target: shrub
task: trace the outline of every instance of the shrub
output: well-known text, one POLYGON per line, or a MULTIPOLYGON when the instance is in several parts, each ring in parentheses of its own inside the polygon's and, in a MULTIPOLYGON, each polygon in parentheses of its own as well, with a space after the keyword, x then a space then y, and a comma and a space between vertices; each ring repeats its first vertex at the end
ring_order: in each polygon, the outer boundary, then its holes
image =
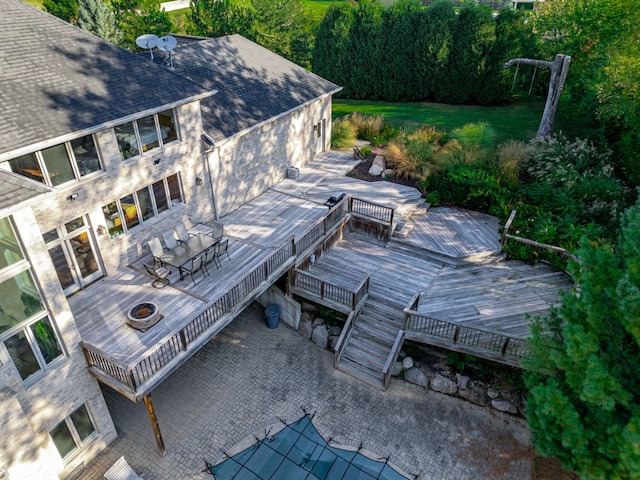
POLYGON ((616 178, 609 151, 600 151, 591 143, 585 140, 577 139, 573 143, 562 137, 531 140, 527 148, 527 158, 524 166, 527 174, 534 180, 524 190, 528 203, 538 203, 547 211, 556 215, 569 216, 574 223, 586 224, 594 222, 605 227, 609 235, 613 234, 617 226, 619 216, 626 203, 626 191, 616 178))
POLYGON ((514 188, 518 187, 519 183, 520 168, 526 159, 527 155, 526 145, 522 142, 513 140, 509 140, 499 146, 497 155, 498 169, 500 175, 499 180, 501 185, 507 188, 514 188))
POLYGON ((355 112, 356 113, 351 114, 351 121, 356 128, 358 137, 367 140, 372 141, 372 139, 378 136, 383 126, 383 117, 377 116, 366 115, 355 112))
POLYGON ((426 175, 426 161, 418 155, 408 150, 405 144, 401 143, 391 142, 387 146, 384 151, 385 160, 388 166, 392 168, 398 177, 420 180, 424 179, 426 175))
POLYGON ((499 185, 497 179, 490 167, 477 164, 454 164, 445 167, 432 183, 433 188, 438 192, 443 203, 453 204, 475 210, 488 212, 493 209, 504 209, 506 192, 499 185))
POLYGON ((445 156, 438 156, 437 153, 444 148, 440 143, 444 137, 444 132, 438 132, 434 127, 421 127, 410 133, 399 135, 393 140, 389 142, 384 152, 387 161, 390 167, 394 169, 396 174, 401 177, 413 179, 423 183, 427 177, 437 172, 450 163, 449 158, 445 156))
POLYGON ((462 127, 455 129, 450 133, 451 137, 457 139, 460 144, 464 147, 475 147, 490 148, 495 147, 496 134, 492 127, 491 128, 487 122, 480 122, 476 123, 471 123, 467 124, 462 127))
POLYGON ((357 129, 349 119, 338 119, 332 124, 331 143, 332 147, 337 149, 344 148, 349 148, 355 145, 357 129))
POLYGON ((360 149, 362 154, 366 157, 368 157, 372 152, 371 148, 368 146, 364 146, 364 147, 360 149))

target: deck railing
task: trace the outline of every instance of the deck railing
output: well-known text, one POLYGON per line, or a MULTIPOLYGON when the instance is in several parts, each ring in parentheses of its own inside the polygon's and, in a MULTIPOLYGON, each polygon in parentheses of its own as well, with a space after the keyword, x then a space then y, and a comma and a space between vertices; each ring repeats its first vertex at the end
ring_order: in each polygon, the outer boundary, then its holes
POLYGON ((542 243, 536 241, 513 235, 508 233, 517 212, 516 210, 512 210, 508 219, 503 228, 503 232, 501 238, 501 244, 505 246, 509 240, 531 248, 535 250, 543 250, 558 255, 566 261, 572 260, 580 263, 580 259, 572 253, 564 248, 542 243))
POLYGON ((177 332, 166 339, 133 364, 126 365, 109 357, 91 345, 82 344, 89 365, 128 388, 130 394, 135 395, 138 390, 155 375, 194 343, 224 315, 232 311, 236 305, 246 300, 254 290, 290 259, 294 249, 293 238, 281 246, 275 252, 236 282, 233 287, 210 304, 192 320, 177 332))
POLYGON ((358 316, 361 310, 352 310, 349 314, 341 333, 341 334, 334 348, 334 368, 337 369, 340 359, 349 340, 354 327, 358 316))
POLYGON ((394 214, 394 210, 393 208, 378 204, 365 200, 351 197, 350 210, 353 213, 374 219, 391 225, 393 222, 394 214))
POLYGON ((348 205, 347 198, 344 198, 331 208, 326 215, 319 219, 309 231, 295 242, 295 251, 296 255, 299 255, 307 250, 311 246, 326 235, 330 231, 332 227, 339 223, 345 216, 348 212, 348 205))
POLYGON ((404 309, 405 315, 403 329, 407 332, 420 333, 445 340, 449 344, 456 344, 465 346, 476 350, 489 352, 494 355, 515 360, 521 359, 527 355, 527 344, 526 339, 518 338, 487 331, 481 329, 443 320, 436 319, 416 311, 419 297, 418 293, 410 303, 409 307, 404 309))
POLYGON ((304 290, 316 296, 318 299, 337 303, 345 306, 351 309, 355 309, 357 305, 368 292, 369 286, 369 276, 365 277, 359 285, 353 290, 330 283, 309 272, 297 268, 293 270, 291 282, 294 289, 304 290))
MULTIPOLYGON (((83 348, 89 367, 106 381, 126 394, 133 397, 137 396, 144 385, 151 381, 152 377, 180 356, 199 340, 226 314, 232 312, 237 305, 247 300, 256 289, 282 267, 285 263, 303 252, 324 236, 347 215, 353 204, 352 199, 348 196, 333 207, 302 237, 296 242, 293 238, 287 241, 266 259, 237 281, 229 290, 213 301, 180 330, 169 336, 145 354, 143 358, 131 364, 125 364, 112 358, 92 345, 82 343, 83 348)), ((352 309, 368 294, 369 279, 365 278, 358 287, 352 291, 318 280, 306 272, 299 271, 302 279, 309 288, 319 289, 323 297, 343 303, 352 309)), ((360 209, 363 216, 368 212, 370 217, 385 221, 392 221, 392 209, 356 199, 355 207, 360 209), (391 215, 385 209, 391 210, 391 215)))
POLYGON ((386 362, 383 368, 383 388, 385 391, 388 385, 391 375, 391 369, 395 362, 402 347, 404 340, 405 333, 404 330, 399 330, 391 350, 389 354, 386 362))

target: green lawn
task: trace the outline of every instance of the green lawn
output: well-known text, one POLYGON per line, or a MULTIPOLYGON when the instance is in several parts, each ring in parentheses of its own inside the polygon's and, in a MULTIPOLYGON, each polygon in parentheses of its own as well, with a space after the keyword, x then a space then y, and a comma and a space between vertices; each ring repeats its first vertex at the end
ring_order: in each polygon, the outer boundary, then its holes
POLYGON ((401 127, 415 123, 433 125, 442 130, 449 131, 469 123, 485 121, 490 124, 498 134, 498 141, 504 141, 509 139, 522 140, 527 140, 534 137, 538 127, 544 106, 544 100, 524 98, 511 105, 502 107, 486 107, 419 102, 409 103, 395 103, 371 101, 362 101, 333 99, 333 119, 355 112, 377 116, 383 116, 391 124, 397 127, 401 127))

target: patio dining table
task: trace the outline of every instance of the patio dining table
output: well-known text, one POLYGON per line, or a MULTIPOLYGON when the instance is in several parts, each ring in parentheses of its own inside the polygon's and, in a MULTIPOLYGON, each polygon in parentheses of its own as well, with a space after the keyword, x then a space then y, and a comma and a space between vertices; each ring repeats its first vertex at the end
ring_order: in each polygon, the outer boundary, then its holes
POLYGON ((192 237, 187 241, 181 243, 176 247, 164 253, 160 258, 164 263, 179 269, 180 275, 180 280, 184 279, 184 273, 183 269, 185 265, 208 249, 216 244, 217 240, 207 235, 199 234, 192 237))

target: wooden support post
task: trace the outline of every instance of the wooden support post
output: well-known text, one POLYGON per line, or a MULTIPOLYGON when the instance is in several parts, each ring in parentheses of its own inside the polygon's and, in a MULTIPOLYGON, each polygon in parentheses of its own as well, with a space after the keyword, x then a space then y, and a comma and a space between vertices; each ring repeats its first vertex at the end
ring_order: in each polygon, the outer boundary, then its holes
POLYGON ((512 65, 526 64, 547 69, 551 71, 547 98, 543 114, 536 137, 541 138, 551 136, 553 132, 553 126, 556 112, 560 97, 568 71, 570 65, 571 57, 563 54, 557 54, 553 62, 545 61, 536 59, 522 58, 511 59, 505 64, 505 68, 509 68, 512 65))
POLYGON ((164 443, 157 418, 155 412, 150 394, 146 394, 143 398, 144 403, 146 407, 147 411, 149 417, 156 441, 158 447, 161 455, 164 456, 165 454, 165 447, 164 443))

